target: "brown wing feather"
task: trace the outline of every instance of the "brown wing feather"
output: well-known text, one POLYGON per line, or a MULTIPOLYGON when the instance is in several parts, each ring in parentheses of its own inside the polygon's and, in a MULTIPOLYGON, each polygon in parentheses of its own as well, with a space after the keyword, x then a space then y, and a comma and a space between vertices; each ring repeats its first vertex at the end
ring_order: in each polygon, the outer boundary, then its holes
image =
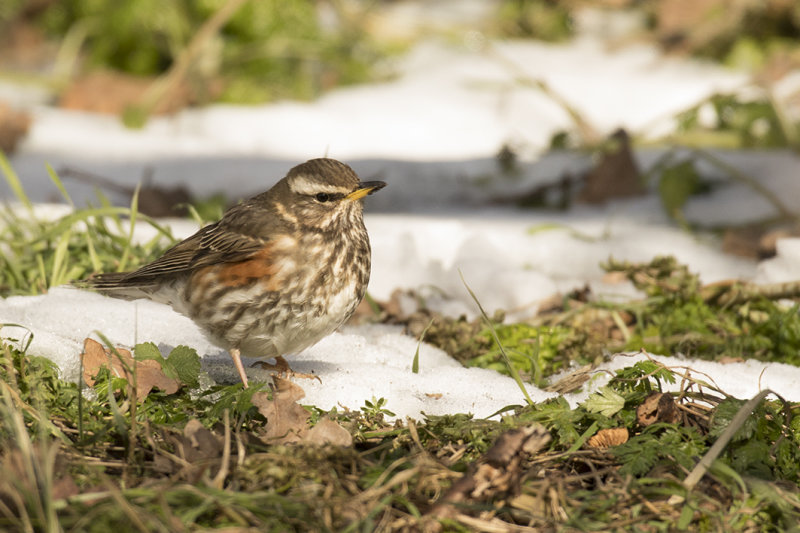
POLYGON ((251 235, 245 232, 252 229, 245 224, 246 220, 242 215, 255 207, 249 202, 237 206, 228 211, 223 219, 216 223, 202 228, 195 234, 172 247, 160 258, 132 272, 99 274, 81 282, 92 288, 103 290, 112 290, 116 288, 146 288, 155 285, 160 277, 187 273, 199 268, 223 262, 240 262, 262 250, 269 238, 251 235))

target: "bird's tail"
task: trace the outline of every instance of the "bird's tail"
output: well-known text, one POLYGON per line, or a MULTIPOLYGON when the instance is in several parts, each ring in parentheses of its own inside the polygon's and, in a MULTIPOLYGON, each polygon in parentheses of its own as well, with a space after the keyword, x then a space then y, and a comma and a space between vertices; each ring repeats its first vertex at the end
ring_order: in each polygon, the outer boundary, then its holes
POLYGON ((108 296, 120 299, 131 300, 143 298, 150 298, 153 291, 157 286, 153 281, 131 276, 131 272, 122 272, 120 273, 107 273, 95 274, 85 279, 72 282, 72 285, 78 288, 92 290, 108 296))

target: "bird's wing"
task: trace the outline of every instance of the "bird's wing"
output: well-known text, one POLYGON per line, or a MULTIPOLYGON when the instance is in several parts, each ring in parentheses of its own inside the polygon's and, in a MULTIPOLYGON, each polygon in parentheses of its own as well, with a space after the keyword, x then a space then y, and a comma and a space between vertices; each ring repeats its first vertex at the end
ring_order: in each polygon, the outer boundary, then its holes
POLYGON ((155 283, 159 277, 191 272, 198 268, 224 262, 234 263, 244 260, 263 249, 269 243, 269 237, 255 235, 251 223, 247 223, 252 205, 240 204, 227 213, 221 221, 202 228, 198 232, 169 249, 162 257, 132 272, 107 274, 99 274, 85 281, 91 286, 100 289, 108 289, 114 286, 146 286, 155 283))

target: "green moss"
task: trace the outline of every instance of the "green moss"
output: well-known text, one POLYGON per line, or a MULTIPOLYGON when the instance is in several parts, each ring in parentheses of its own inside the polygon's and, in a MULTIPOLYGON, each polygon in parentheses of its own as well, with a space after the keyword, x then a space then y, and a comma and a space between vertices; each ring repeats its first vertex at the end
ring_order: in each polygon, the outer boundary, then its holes
MULTIPOLYGON (((551 327, 537 327, 522 323, 518 324, 503 324, 495 326, 495 330, 502 345, 506 350, 512 363, 526 380, 538 385, 544 383, 544 378, 563 369, 569 365, 570 361, 562 356, 564 348, 573 338, 572 332, 567 328, 555 326, 551 327)), ((470 358, 465 362, 466 366, 478 366, 492 369, 508 374, 507 365, 503 359, 499 349, 494 342, 490 331, 485 329, 479 333, 481 346, 491 346, 481 354, 470 358)))

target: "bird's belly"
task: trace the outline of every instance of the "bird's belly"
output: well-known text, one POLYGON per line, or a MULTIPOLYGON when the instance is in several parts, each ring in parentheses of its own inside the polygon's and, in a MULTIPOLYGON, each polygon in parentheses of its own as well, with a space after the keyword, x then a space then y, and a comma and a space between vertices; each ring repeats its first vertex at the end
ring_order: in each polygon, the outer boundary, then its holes
POLYGON ((282 355, 297 353, 311 346, 340 327, 354 312, 363 295, 355 283, 343 285, 339 290, 330 295, 328 299, 315 298, 300 302, 291 302, 287 307, 288 313, 271 324, 268 316, 263 328, 255 328, 244 342, 242 349, 243 355, 260 357, 282 355))
POLYGON ((192 317, 205 331, 212 342, 227 349, 239 348, 243 357, 270 357, 296 353, 314 344, 334 331, 352 315, 363 296, 364 289, 354 282, 340 284, 326 295, 318 293, 310 297, 302 291, 284 291, 265 294, 259 284, 227 291, 212 309, 205 308, 203 313, 195 313, 192 317))

